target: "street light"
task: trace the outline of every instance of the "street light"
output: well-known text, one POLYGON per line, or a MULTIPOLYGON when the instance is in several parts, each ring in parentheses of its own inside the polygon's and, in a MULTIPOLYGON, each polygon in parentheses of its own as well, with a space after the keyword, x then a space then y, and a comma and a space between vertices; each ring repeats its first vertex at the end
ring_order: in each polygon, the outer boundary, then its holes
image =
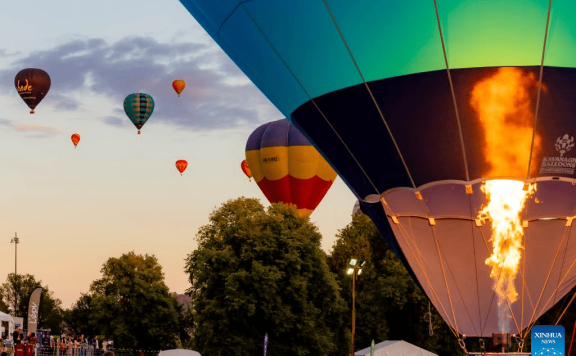
POLYGON ((18 236, 17 238, 17 233, 15 233, 15 237, 12 238, 10 242, 15 244, 15 275, 17 275, 17 246, 20 242, 18 236))
POLYGON ((347 275, 352 275, 353 286, 352 295, 353 302, 352 315, 352 323, 351 344, 351 356, 354 356, 354 346, 355 324, 355 287, 357 276, 361 274, 362 268, 366 263, 367 261, 359 261, 353 258, 349 262, 349 267, 347 271, 347 275))
MULTIPOLYGON (((10 242, 15 244, 15 279, 17 276, 17 246, 20 242, 16 232, 15 233, 15 237, 12 238, 10 242)), ((15 293, 14 298, 14 314, 16 317, 17 303, 17 295, 16 288, 14 288, 15 293)))

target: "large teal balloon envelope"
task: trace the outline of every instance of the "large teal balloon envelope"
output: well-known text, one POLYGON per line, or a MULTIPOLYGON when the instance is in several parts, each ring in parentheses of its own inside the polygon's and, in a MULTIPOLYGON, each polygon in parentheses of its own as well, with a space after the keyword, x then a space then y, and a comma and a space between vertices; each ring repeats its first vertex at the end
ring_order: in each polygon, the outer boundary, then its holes
POLYGON ((524 336, 536 319, 569 293, 576 284, 576 229, 571 229, 576 218, 576 13, 576 0, 220 0, 216 7, 211 0, 180 0, 190 13, 277 108, 306 136, 345 181, 387 241, 415 278, 454 333, 485 337, 503 330, 502 318, 507 318, 509 330, 524 336), (490 224, 475 220, 486 199, 479 186, 486 180, 502 177, 530 183, 537 182, 538 188, 522 212, 524 234, 521 267, 515 281, 518 301, 502 301, 495 298, 490 268, 485 262, 492 250, 490 224))
POLYGON ((135 93, 127 96, 124 101, 124 108, 125 112, 129 118, 138 130, 138 134, 142 133, 140 130, 147 121, 152 114, 155 106, 154 100, 150 95, 142 93, 135 93))

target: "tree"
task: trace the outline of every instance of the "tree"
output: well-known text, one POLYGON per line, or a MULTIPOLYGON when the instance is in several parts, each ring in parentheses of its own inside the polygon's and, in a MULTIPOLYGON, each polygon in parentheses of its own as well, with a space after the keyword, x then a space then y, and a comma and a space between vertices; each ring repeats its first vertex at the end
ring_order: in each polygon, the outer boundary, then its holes
POLYGON ((81 296, 70 309, 64 311, 64 321, 68 331, 72 332, 75 335, 95 336, 99 334, 90 322, 92 309, 91 308, 92 296, 90 293, 86 293, 81 295, 81 296))
POLYGON ((178 334, 180 308, 176 300, 170 293, 164 282, 164 275, 156 257, 148 255, 136 255, 133 251, 116 258, 109 258, 102 268, 102 278, 93 282, 90 289, 92 295, 90 305, 90 323, 93 328, 107 338, 114 340, 116 347, 155 350, 175 348, 178 334))
POLYGON ((343 323, 343 317, 346 307, 339 293, 338 286, 326 263, 326 256, 320 248, 320 235, 316 227, 307 219, 298 217, 293 206, 274 204, 265 211, 257 199, 239 198, 225 203, 210 215, 209 224, 200 228, 197 237, 199 247, 188 256, 186 267, 192 286, 189 291, 192 297, 195 324, 194 337, 194 347, 204 355, 210 356, 231 355, 244 356, 262 353, 264 334, 269 333, 268 355, 272 356, 289 355, 347 355, 349 351, 349 331, 343 323))
POLYGON ((0 312, 9 313, 9 308, 7 304, 6 304, 4 300, 5 300, 3 293, 4 293, 2 288, 0 286, 0 312))
POLYGON ((345 272, 351 257, 368 261, 356 283, 356 319, 355 342, 357 350, 368 347, 373 339, 377 342, 385 340, 404 340, 442 355, 460 355, 461 351, 456 339, 450 331, 438 313, 431 306, 431 319, 425 316, 430 305, 428 299, 414 281, 404 266, 388 246, 372 221, 366 215, 354 216, 352 222, 339 232, 328 262, 333 272, 337 274, 343 295, 351 309, 352 280, 345 272), (428 335, 430 323, 435 331, 433 336, 428 335))
POLYGON ((3 299, 3 303, 8 307, 8 312, 12 315, 24 318, 24 325, 27 325, 28 305, 30 296, 33 290, 39 287, 43 288, 40 301, 38 323, 38 328, 42 328, 51 329, 52 333, 58 334, 62 331, 63 313, 60 300, 54 297, 53 292, 50 291, 48 286, 42 286, 42 281, 36 281, 34 276, 27 274, 18 274, 10 273, 7 278, 6 282, 0 287, 0 293, 3 299))

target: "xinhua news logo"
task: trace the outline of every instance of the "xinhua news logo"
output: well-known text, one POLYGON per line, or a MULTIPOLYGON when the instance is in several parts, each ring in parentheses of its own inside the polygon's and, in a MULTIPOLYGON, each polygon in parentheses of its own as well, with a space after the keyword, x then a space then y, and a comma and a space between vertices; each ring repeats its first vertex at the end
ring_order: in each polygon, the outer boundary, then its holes
POLYGON ((531 335, 531 354, 534 356, 565 356, 565 330, 563 326, 557 325, 537 325, 532 328, 531 335))

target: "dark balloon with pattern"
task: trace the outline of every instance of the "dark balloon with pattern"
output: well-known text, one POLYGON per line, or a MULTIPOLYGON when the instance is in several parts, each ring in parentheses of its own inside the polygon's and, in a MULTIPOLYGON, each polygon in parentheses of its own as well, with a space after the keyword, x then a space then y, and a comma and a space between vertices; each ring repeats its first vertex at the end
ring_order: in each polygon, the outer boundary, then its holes
POLYGON ((40 103, 47 94, 51 86, 51 79, 47 72, 41 69, 33 68, 27 68, 22 70, 15 76, 14 83, 16 89, 21 97, 31 110, 29 114, 34 114, 36 106, 40 103))
POLYGON ((155 106, 154 100, 150 95, 142 93, 135 93, 127 96, 124 101, 124 108, 125 112, 129 118, 138 130, 138 134, 142 133, 140 130, 147 121, 152 114, 155 106))

